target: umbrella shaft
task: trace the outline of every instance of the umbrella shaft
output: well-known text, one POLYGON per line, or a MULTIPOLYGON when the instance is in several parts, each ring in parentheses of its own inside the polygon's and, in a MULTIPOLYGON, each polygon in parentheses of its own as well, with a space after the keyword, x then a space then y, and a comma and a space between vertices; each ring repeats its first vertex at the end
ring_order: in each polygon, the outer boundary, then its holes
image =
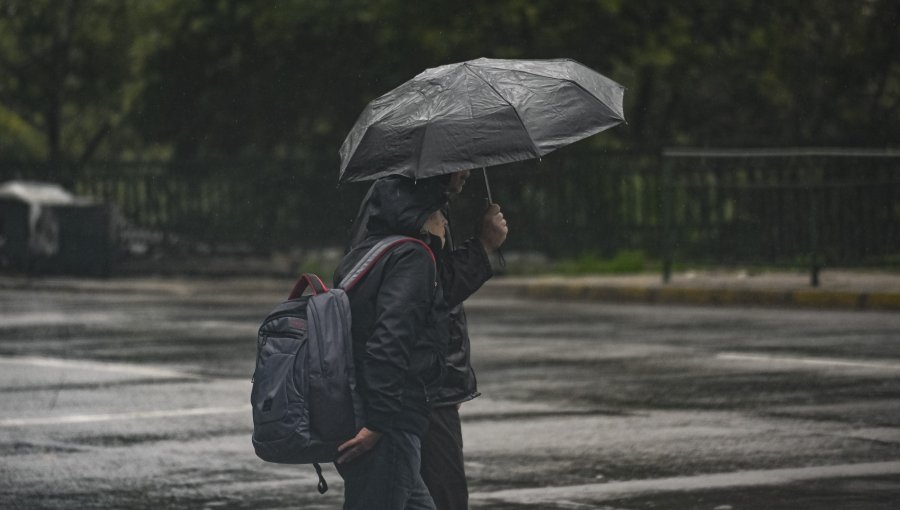
POLYGON ((484 179, 485 186, 487 194, 488 203, 492 204, 494 203, 492 197, 491 190, 487 174, 485 168, 482 168, 484 179))
MULTIPOLYGON (((486 170, 485 168, 482 168, 484 179, 485 187, 487 194, 488 206, 494 203, 492 197, 491 190, 486 170)), ((505 258, 503 255, 502 250, 498 247, 496 250, 498 258, 499 263, 501 268, 505 268, 506 265, 505 258)))

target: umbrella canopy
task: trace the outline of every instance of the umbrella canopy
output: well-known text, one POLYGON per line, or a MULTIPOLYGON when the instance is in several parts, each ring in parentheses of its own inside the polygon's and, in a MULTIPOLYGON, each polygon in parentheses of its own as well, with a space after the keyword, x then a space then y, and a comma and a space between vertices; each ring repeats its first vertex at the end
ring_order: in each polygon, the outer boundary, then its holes
POLYGON ((340 182, 368 180, 397 173, 415 179, 540 157, 559 148, 624 122, 623 101, 624 87, 575 61, 567 59, 543 60, 510 60, 482 58, 475 60, 428 69, 407 82, 373 101, 365 108, 341 147, 340 182))

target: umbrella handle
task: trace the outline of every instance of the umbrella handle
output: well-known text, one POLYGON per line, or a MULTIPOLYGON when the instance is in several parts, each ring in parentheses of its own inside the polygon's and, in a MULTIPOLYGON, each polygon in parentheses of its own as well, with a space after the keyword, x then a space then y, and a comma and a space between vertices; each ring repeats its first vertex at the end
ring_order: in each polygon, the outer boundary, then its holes
MULTIPOLYGON (((493 202, 492 195, 490 186, 486 170, 483 166, 482 169, 487 196, 488 208, 493 202)), ((505 258, 500 247, 498 247, 496 251, 497 253, 499 265, 504 270, 506 266, 505 258)))

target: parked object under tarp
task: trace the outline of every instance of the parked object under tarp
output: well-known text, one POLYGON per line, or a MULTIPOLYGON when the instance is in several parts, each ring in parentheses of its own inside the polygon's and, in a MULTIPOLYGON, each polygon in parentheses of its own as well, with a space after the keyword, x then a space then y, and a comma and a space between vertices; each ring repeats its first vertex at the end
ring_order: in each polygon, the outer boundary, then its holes
POLYGON ((115 233, 112 227, 110 208, 88 198, 76 196, 55 183, 20 181, 11 181, 0 184, 0 268, 31 273, 45 273, 101 276, 109 273, 115 246, 115 233))

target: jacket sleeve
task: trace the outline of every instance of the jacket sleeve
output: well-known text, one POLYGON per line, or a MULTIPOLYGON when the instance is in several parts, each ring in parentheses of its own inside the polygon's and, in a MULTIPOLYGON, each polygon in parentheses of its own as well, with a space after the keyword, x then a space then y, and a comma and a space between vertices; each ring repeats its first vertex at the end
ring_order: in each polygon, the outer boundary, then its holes
POLYGON ((373 431, 385 432, 392 429, 394 420, 401 409, 404 384, 410 368, 410 353, 416 337, 424 327, 431 307, 436 275, 434 261, 424 247, 411 245, 410 248, 398 250, 385 259, 383 280, 376 296, 374 325, 365 347, 363 374, 366 379, 366 393, 363 399, 366 406, 366 427, 373 431))
POLYGON ((474 237, 466 241, 457 249, 444 253, 440 271, 445 300, 451 309, 462 303, 475 292, 488 280, 492 277, 493 273, 489 258, 481 242, 474 237))

